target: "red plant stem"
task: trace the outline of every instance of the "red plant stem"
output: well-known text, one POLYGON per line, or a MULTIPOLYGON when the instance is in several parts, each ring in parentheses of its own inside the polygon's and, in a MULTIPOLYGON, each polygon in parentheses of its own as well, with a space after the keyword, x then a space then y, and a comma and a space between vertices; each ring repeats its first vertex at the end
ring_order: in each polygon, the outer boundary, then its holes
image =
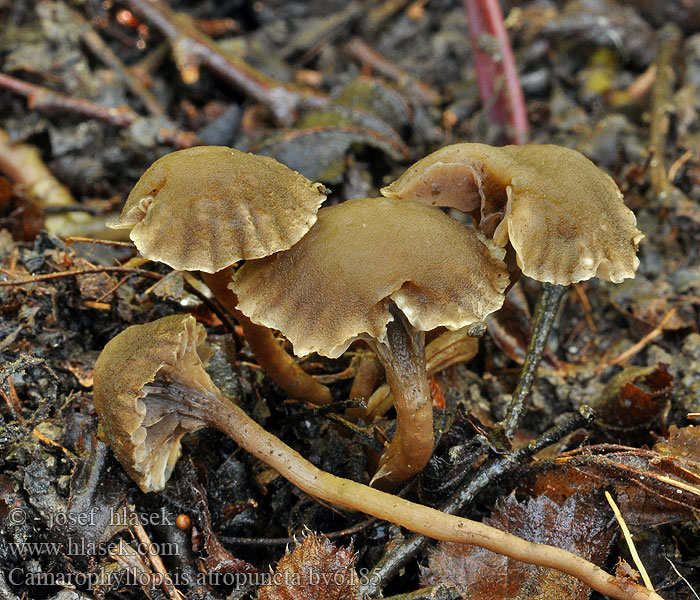
POLYGON ((512 143, 519 144, 525 143, 528 138, 528 121, 524 98, 517 73, 515 61, 498 0, 464 0, 464 5, 468 18, 469 37, 472 48, 480 95, 483 103, 491 106, 490 115, 495 122, 502 125, 508 125, 511 130, 508 134, 512 143), (495 47, 488 43, 490 38, 496 41, 495 47))

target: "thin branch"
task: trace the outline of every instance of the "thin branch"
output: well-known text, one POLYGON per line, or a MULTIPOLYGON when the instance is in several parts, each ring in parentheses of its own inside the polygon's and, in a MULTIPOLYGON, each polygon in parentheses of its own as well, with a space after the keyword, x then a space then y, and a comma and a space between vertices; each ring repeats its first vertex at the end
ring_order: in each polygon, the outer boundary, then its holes
MULTIPOLYGON (((137 274, 150 279, 160 279, 163 277, 161 274, 136 268, 130 267, 110 266, 112 267, 95 267, 43 274, 36 275, 20 280, 0 281, 0 287, 7 287, 16 286, 75 276, 89 274, 112 272, 130 273, 137 274)), ((5 270, 0 268, 0 273, 10 276, 12 275, 5 270)))
MULTIPOLYGON (((449 501, 440 510, 450 515, 460 513, 466 506, 472 503, 477 494, 495 481, 516 468, 525 460, 551 444, 555 443, 573 431, 591 422, 594 417, 593 410, 583 405, 568 421, 557 427, 551 428, 530 444, 519 447, 510 454, 490 459, 479 471, 475 478, 452 495, 449 501)), ((419 534, 413 534, 402 543, 390 549, 367 575, 363 593, 371 597, 378 595, 386 584, 401 571, 431 539, 419 534)))
MULTIPOLYGON (((70 113, 85 118, 96 119, 117 127, 127 128, 140 119, 144 118, 127 106, 123 106, 116 108, 103 106, 84 99, 68 95, 0 73, 0 87, 7 90, 23 96, 27 98, 29 108, 50 114, 56 112, 70 113)), ((197 143, 196 133, 187 132, 168 127, 160 127, 158 131, 162 142, 181 148, 191 147, 197 143)))
MULTIPOLYGON (((285 546, 293 544, 297 541, 293 538, 248 538, 238 537, 218 536, 221 541, 231 545, 254 546, 285 546)), ((330 540, 356 534, 366 529, 376 523, 377 519, 372 517, 364 520, 346 529, 328 533, 319 533, 324 537, 330 540)))
POLYGON ((439 92, 423 82, 417 79, 390 61, 361 39, 356 37, 350 40, 344 47, 345 53, 352 58, 366 65, 390 79, 425 103, 432 105, 439 104, 441 97, 439 92))
POLYGON ((314 91, 297 87, 269 77, 258 71, 243 61, 220 51, 212 39, 197 29, 190 18, 183 14, 172 11, 167 5, 159 0, 123 0, 131 11, 160 31, 171 44, 175 58, 185 83, 192 83, 199 78, 199 64, 203 65, 247 95, 268 108, 281 125, 289 126, 293 123, 300 108, 321 106, 327 104, 327 98, 314 91))
POLYGON ((674 69, 674 60, 682 35, 680 31, 675 25, 667 24, 659 32, 659 50, 656 62, 656 79, 653 87, 650 129, 650 151, 651 155, 650 170, 651 187, 654 193, 661 199, 667 199, 670 187, 670 181, 666 170, 664 153, 671 120, 668 112, 672 109, 675 78, 674 69))
POLYGON ((624 363, 628 361, 638 353, 646 346, 657 337, 663 333, 665 326, 668 322, 676 313, 676 308, 672 308, 662 319, 657 326, 632 346, 614 358, 598 366, 594 372, 598 374, 608 367, 624 363))
POLYGON ((105 64, 115 71, 131 91, 141 102, 150 114, 157 117, 166 117, 165 111, 155 97, 139 78, 135 76, 124 64, 121 60, 101 38, 88 21, 84 19, 82 15, 76 11, 69 9, 72 19, 80 25, 82 39, 91 51, 105 64))

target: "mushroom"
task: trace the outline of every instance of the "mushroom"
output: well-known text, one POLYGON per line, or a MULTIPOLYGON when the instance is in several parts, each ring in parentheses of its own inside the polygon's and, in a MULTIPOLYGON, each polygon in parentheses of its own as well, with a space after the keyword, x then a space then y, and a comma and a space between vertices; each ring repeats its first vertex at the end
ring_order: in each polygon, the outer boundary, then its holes
POLYGON ((621 193, 613 180, 578 151, 555 145, 529 145, 496 147, 475 143, 463 143, 445 147, 418 161, 397 180, 380 191, 385 196, 419 201, 433 205, 454 207, 476 216, 480 229, 500 247, 511 244, 516 254, 517 264, 523 274, 539 281, 566 285, 596 276, 617 283, 634 276, 639 263, 635 252, 643 234, 637 229, 634 214, 625 206, 621 193))
POLYGON ((627 581, 618 581, 593 564, 567 551, 551 546, 529 542, 518 537, 474 521, 446 514, 352 481, 334 476, 316 467, 276 437, 267 432, 241 409, 223 396, 205 371, 202 360, 210 355, 203 328, 189 315, 173 315, 145 325, 135 325, 126 329, 107 344, 96 363, 94 378, 94 403, 100 419, 100 436, 111 448, 122 465, 144 492, 163 490, 180 452, 180 440, 185 433, 209 426, 218 429, 231 437, 243 448, 273 468, 306 493, 346 509, 358 510, 439 540, 474 544, 525 562, 555 568, 580 579, 601 593, 624 600, 660 600, 659 596, 627 581))
POLYGON ((201 146, 173 152, 159 159, 146 170, 129 195, 120 218, 109 227, 131 229, 130 237, 145 258, 164 263, 177 270, 200 271, 205 282, 217 298, 238 320, 252 349, 261 365, 276 383, 295 398, 326 405, 332 399, 329 389, 308 375, 279 344, 270 330, 252 323, 235 309, 236 299, 227 287, 232 275, 232 265, 238 261, 256 259, 289 248, 303 236, 315 221, 317 210, 326 197, 324 185, 310 181, 270 157, 258 156, 219 146, 201 146))
POLYGON ((254 322, 282 331, 299 357, 314 352, 333 358, 340 356, 355 339, 365 339, 383 364, 397 414, 397 431, 383 454, 374 480, 388 486, 400 483, 423 469, 432 452, 434 439, 431 401, 425 367, 424 332, 443 326, 453 330, 477 324, 502 305, 508 278, 502 252, 471 228, 462 225, 438 209, 415 202, 382 198, 352 200, 319 211, 318 220, 303 239, 289 250, 245 265, 237 272, 231 286, 239 300, 238 308, 254 322))
POLYGON ((475 143, 463 143, 445 147, 418 161, 397 180, 380 191, 386 196, 457 208, 472 215, 481 230, 499 246, 514 250, 517 268, 507 259, 512 281, 521 273, 544 283, 535 313, 535 326, 521 375, 503 425, 506 435, 512 435, 522 415, 549 332, 566 286, 595 276, 616 283, 634 277, 638 266, 637 245, 644 235, 637 229, 635 215, 625 206, 622 194, 613 180, 578 151, 555 145, 528 145, 496 147, 475 143))

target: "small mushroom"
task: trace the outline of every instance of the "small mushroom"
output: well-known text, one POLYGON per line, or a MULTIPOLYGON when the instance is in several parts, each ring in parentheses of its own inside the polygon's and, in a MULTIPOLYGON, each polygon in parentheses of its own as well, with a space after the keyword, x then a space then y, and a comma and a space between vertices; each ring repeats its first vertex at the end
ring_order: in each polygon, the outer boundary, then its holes
POLYGON ((365 339, 383 363, 397 412, 397 431, 383 455, 375 479, 387 485, 399 484, 422 469, 433 450, 432 406, 425 370, 424 332, 443 326, 453 330, 480 323, 487 315, 501 307, 508 278, 501 249, 497 249, 473 229, 459 223, 439 210, 416 202, 383 198, 351 200, 319 211, 318 220, 304 238, 289 250, 245 265, 236 273, 231 287, 239 298, 238 308, 254 322, 280 330, 300 357, 313 352, 333 358, 340 356, 354 339, 365 339))
POLYGON ((416 200, 440 206, 452 206, 472 214, 482 231, 498 245, 509 249, 506 259, 513 282, 521 273, 544 283, 536 309, 534 330, 521 375, 503 424, 505 435, 512 435, 523 414, 525 400, 529 394, 545 344, 566 286, 596 276, 616 283, 634 277, 638 266, 637 245, 644 235, 637 229, 635 215, 625 206, 622 195, 614 180, 577 151, 554 145, 528 145, 497 147, 474 143, 463 143, 445 147, 418 161, 397 180, 380 191, 388 197, 416 200), (512 252, 516 254, 517 268, 513 265, 512 252))
POLYGON ((231 265, 241 260, 257 259, 291 247, 304 235, 315 221, 318 209, 325 198, 326 189, 319 183, 313 183, 270 157, 258 156, 219 146, 201 146, 173 152, 159 159, 146 170, 129 195, 119 219, 108 225, 113 228, 129 228, 131 238, 142 255, 148 259, 165 263, 175 269, 202 272, 202 277, 219 301, 236 316, 252 349, 261 365, 275 382, 294 397, 324 405, 331 401, 330 391, 307 374, 279 344, 270 330, 254 324, 235 309, 236 299, 227 287, 232 275, 231 265))
POLYGON ((100 435, 110 446, 123 467, 144 492, 163 489, 180 455, 180 441, 184 434, 206 426, 202 419, 188 413, 188 399, 194 396, 207 397, 218 392, 202 365, 211 355, 210 349, 204 342, 206 334, 191 316, 174 315, 143 325, 131 326, 110 341, 99 356, 95 365, 94 386, 94 404, 100 419, 100 435))
POLYGON ((634 276, 639 263, 636 255, 637 245, 643 236, 637 228, 634 214, 624 204, 622 195, 614 181, 579 152, 557 145, 530 145, 495 147, 473 142, 448 146, 418 161, 397 180, 382 190, 384 196, 415 200, 439 206, 451 206, 475 216, 481 230, 499 246, 505 247, 509 242, 515 251, 518 266, 523 274, 543 282, 566 285, 596 276, 617 283, 634 276))
POLYGON ((226 433, 243 448, 276 470, 293 484, 312 496, 346 509, 357 510, 436 539, 477 545, 519 560, 558 569, 577 577, 601 593, 623 600, 660 600, 659 596, 629 582, 620 583, 595 565, 567 551, 551 546, 529 542, 510 534, 474 521, 446 514, 352 481, 334 476, 316 467, 276 437, 266 431, 240 408, 224 397, 206 373, 202 360, 210 355, 203 328, 189 315, 173 315, 145 325, 135 325, 126 329, 107 344, 95 365, 94 386, 94 402, 100 421, 100 434, 129 474, 144 492, 162 490, 180 453, 180 440, 185 433, 209 426, 226 433))

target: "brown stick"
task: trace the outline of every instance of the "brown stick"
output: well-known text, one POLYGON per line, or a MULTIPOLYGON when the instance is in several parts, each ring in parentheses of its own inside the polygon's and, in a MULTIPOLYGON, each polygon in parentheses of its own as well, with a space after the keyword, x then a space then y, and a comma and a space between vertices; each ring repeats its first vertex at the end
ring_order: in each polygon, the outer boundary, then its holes
POLYGON ((68 9, 74 22, 78 23, 81 28, 81 37, 90 50, 104 63, 115 71, 131 91, 142 103, 148 112, 153 116, 162 117, 166 116, 164 109, 149 90, 124 64, 121 60, 102 39, 92 27, 89 22, 85 20, 81 14, 74 10, 68 9))
MULTIPOLYGON (((163 277, 161 274, 136 268, 128 267, 118 267, 95 267, 43 274, 35 275, 19 280, 0 281, 0 287, 16 286, 56 279, 81 275, 108 272, 118 272, 138 274, 145 277, 158 280, 163 277)), ((0 268, 0 273, 8 273, 0 268)))
POLYGON ((276 384, 296 399, 307 401, 317 405, 327 405, 333 400, 329 389, 318 382, 301 368, 294 358, 281 347, 271 329, 255 324, 236 308, 237 298, 228 286, 232 279, 233 269, 229 267, 213 274, 201 273, 202 278, 217 299, 236 319, 242 328, 246 339, 261 366, 276 384))
MULTIPOLYGON (((127 128, 139 119, 143 118, 126 105, 116 108, 99 105, 84 99, 64 94, 39 85, 29 83, 8 75, 0 73, 0 87, 26 97, 28 101, 28 107, 45 113, 66 112, 87 118, 93 118, 118 127, 127 128)), ((186 132, 171 128, 159 128, 159 134, 162 142, 170 144, 178 148, 187 148, 197 144, 196 134, 192 132, 186 132)))
POLYGON ((143 548, 146 548, 146 553, 154 571, 159 575, 164 589, 170 600, 179 600, 181 596, 175 587, 171 578, 166 569, 160 556, 154 548, 154 545, 141 525, 137 524, 132 526, 133 531, 143 548))
POLYGON ((185 82, 195 82, 198 77, 198 65, 202 64, 247 95, 268 108, 281 125, 288 126, 294 122, 298 109, 305 107, 317 107, 327 104, 327 98, 313 91, 300 88, 268 77, 241 60, 222 53, 212 39, 197 29, 190 18, 183 14, 174 12, 160 0, 124 0, 131 11, 160 31, 171 44, 185 82))
POLYGON ((651 153, 650 172, 651 184, 653 192, 664 201, 668 199, 670 184, 665 165, 665 149, 670 123, 669 112, 672 106, 672 99, 675 80, 674 67, 674 58, 682 36, 680 30, 674 25, 668 24, 659 31, 660 46, 656 63, 657 74, 652 93, 652 99, 650 133, 650 149, 651 153))
POLYGON ((352 38, 344 47, 345 53, 352 58, 367 65, 383 75, 395 81, 398 85, 411 93, 424 103, 433 105, 440 103, 440 93, 427 84, 418 80, 407 72, 391 62, 360 38, 352 38))

